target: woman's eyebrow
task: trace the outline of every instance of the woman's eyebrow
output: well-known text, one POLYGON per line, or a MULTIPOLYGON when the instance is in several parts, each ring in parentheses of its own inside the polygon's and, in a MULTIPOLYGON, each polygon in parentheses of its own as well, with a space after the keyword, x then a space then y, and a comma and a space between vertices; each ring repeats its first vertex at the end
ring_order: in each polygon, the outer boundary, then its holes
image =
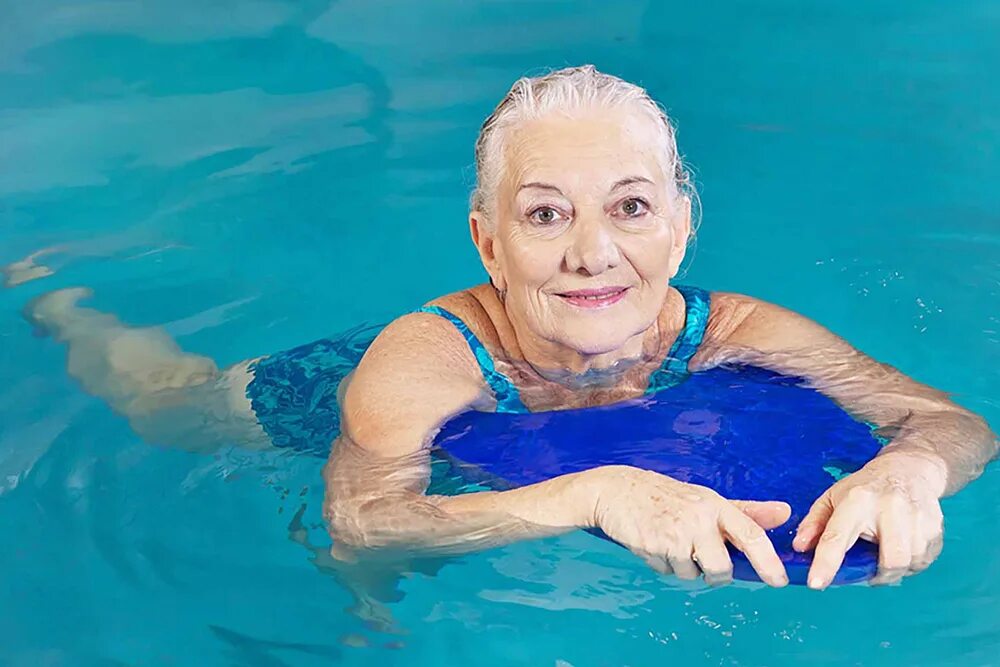
MULTIPOLYGON (((654 184, 650 179, 640 176, 630 176, 617 181, 611 188, 612 192, 620 188, 637 183, 646 183, 652 185, 654 184)), ((518 192, 525 189, 538 189, 556 192, 556 193, 563 194, 561 190, 556 186, 548 183, 538 182, 530 182, 522 184, 518 189, 518 192)))
POLYGON ((539 189, 551 191, 558 193, 562 195, 562 191, 554 185, 540 182, 530 182, 521 185, 518 189, 518 192, 525 189, 539 189))
POLYGON ((640 176, 630 176, 618 181, 611 187, 610 191, 613 192, 623 187, 636 183, 646 183, 652 185, 654 184, 650 179, 640 176))

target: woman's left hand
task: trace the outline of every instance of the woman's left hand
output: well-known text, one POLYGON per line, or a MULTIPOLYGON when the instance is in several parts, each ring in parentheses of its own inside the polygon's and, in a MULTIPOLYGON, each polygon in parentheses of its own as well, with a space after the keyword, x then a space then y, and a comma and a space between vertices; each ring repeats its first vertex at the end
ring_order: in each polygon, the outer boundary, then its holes
POLYGON ((904 576, 925 570, 940 553, 943 543, 943 517, 939 502, 945 488, 944 467, 926 454, 900 451, 883 453, 858 471, 838 481, 817 500, 799 526, 793 547, 801 552, 816 548, 808 579, 809 588, 822 589, 830 584, 841 565, 847 551, 861 538, 879 544, 879 560, 877 576, 870 583, 885 584, 897 582, 904 576))

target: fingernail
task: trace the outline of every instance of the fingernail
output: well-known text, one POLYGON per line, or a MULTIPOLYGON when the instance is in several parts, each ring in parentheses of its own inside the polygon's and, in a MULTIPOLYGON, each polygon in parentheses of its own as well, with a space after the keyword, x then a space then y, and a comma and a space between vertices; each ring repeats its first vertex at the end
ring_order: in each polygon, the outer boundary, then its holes
POLYGON ((823 588, 825 584, 825 579, 815 575, 808 578, 808 585, 810 588, 818 590, 823 588))

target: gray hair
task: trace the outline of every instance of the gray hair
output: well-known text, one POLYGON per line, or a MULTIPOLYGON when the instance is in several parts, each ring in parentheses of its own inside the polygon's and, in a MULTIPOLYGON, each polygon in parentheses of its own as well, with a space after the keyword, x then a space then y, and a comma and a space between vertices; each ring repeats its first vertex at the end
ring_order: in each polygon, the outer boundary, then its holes
POLYGON ((487 220, 492 224, 497 190, 502 174, 505 132, 519 122, 544 116, 549 113, 591 108, 619 108, 632 105, 650 114, 662 129, 665 148, 664 164, 673 181, 677 195, 697 203, 697 194, 690 174, 678 153, 675 128, 663 109, 651 98, 645 89, 614 76, 599 72, 592 64, 561 69, 542 76, 522 78, 516 81, 508 93, 482 125, 475 147, 476 186, 472 193, 470 203, 471 209, 486 212, 487 220))

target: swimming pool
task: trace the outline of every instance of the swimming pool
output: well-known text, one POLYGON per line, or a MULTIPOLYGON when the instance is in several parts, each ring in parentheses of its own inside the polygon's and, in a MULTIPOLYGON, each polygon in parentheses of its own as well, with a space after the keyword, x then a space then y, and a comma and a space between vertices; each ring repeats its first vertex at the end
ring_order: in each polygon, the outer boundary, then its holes
POLYGON ((328 541, 320 522, 321 482, 316 458, 236 449, 206 456, 143 443, 121 418, 66 377, 64 348, 33 334, 18 312, 32 297, 63 286, 93 287, 93 305, 138 326, 162 325, 185 347, 226 364, 394 316, 434 296, 483 279, 464 224, 475 131, 514 77, 540 68, 587 62, 647 86, 676 117, 682 149, 697 169, 705 215, 686 283, 747 292, 790 306, 823 322, 871 354, 955 395, 997 426, 1000 421, 1000 193, 1000 93, 990 76, 1000 59, 995 2, 811 3, 468 2, 435 0, 386 12, 363 0, 189 2, 44 2, 5 6, 0 24, 0 266, 52 247, 38 262, 55 274, 0 290, 0 589, 0 663, 14 665, 317 665, 321 664, 648 665, 666 661, 727 665, 988 665, 1000 663, 1000 547, 994 539, 1000 478, 995 468, 945 505, 946 549, 932 569, 898 587, 766 590, 743 584, 717 590, 658 578, 622 550, 583 533, 508 547, 416 570, 396 587, 371 585, 375 599, 353 609, 359 572, 331 574, 320 553, 328 541))

